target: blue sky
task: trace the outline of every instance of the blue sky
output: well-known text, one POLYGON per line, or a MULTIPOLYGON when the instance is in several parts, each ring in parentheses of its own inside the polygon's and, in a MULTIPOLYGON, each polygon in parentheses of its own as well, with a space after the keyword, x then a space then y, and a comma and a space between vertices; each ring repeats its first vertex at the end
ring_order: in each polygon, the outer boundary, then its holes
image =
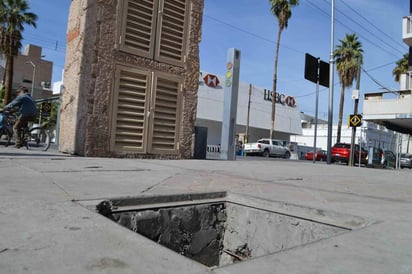
POLYGON ((68 13, 71 1, 72 0, 29 0, 30 11, 35 13, 38 17, 36 23, 37 27, 25 26, 25 30, 23 34, 24 39, 23 43, 23 47, 28 44, 34 44, 42 47, 42 54, 46 56, 43 58, 53 62, 53 71, 52 80, 53 82, 61 80, 62 72, 64 67, 66 46, 65 47, 66 39, 66 30, 68 18, 68 13))
MULTIPOLYGON (((200 54, 201 70, 221 75, 225 74, 226 55, 228 48, 238 48, 241 52, 240 80, 262 88, 272 89, 274 59, 277 30, 277 20, 270 12, 269 0, 205 0, 202 35, 202 41, 200 45, 200 54)), ((384 87, 393 90, 399 89, 399 84, 393 80, 392 71, 396 63, 408 49, 402 41, 402 17, 409 15, 409 1, 401 0, 335 0, 335 47, 346 34, 355 32, 362 43, 364 51, 364 68, 369 74, 361 73, 361 94, 379 91, 384 87)), ((330 26, 331 0, 301 0, 300 5, 293 9, 288 28, 282 32, 278 71, 278 91, 296 97, 301 111, 313 115, 315 111, 315 97, 316 85, 304 79, 304 66, 305 52, 329 63, 330 53, 330 26)), ((66 30, 68 13, 71 0, 30 0, 31 10, 39 16, 36 29, 28 26, 24 34, 24 45, 28 43, 42 46, 45 59, 54 61, 53 81, 61 80, 61 72, 64 66, 66 30)), ((320 86, 319 118, 327 118, 329 90, 320 86)), ((334 112, 337 113, 340 90, 339 78, 335 75, 334 102, 334 112)), ((346 91, 345 116, 353 112, 353 102, 350 91, 346 91)), ((362 98, 359 105, 362 111, 362 98)))

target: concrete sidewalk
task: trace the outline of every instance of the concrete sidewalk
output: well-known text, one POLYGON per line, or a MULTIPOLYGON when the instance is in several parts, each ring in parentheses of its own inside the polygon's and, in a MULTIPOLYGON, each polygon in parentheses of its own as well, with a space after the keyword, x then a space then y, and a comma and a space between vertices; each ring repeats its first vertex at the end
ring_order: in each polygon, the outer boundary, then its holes
POLYGON ((56 151, 38 152, 0 147, 0 154, 0 273, 7 273, 337 273, 412 273, 412 172, 408 170, 384 170, 321 164, 303 161, 254 159, 241 159, 234 161, 204 160, 143 160, 76 157, 62 154, 56 151), (281 205, 338 215, 353 216, 366 220, 365 226, 339 235, 250 260, 214 269, 208 268, 157 244, 87 209, 73 200, 98 200, 131 196, 144 196, 189 193, 210 192, 227 191, 243 197, 257 198, 267 203, 275 202, 281 205))

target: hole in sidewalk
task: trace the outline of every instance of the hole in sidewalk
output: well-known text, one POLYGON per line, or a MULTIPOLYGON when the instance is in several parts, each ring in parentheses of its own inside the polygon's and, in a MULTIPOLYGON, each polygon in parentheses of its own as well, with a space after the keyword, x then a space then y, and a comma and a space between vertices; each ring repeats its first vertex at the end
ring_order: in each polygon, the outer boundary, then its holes
POLYGON ((183 194, 167 196, 132 197, 106 200, 102 201, 77 201, 87 207, 96 211, 113 221, 174 251, 209 267, 219 267, 274 253, 308 244, 366 226, 368 222, 363 218, 287 204, 221 192, 213 193, 183 194))

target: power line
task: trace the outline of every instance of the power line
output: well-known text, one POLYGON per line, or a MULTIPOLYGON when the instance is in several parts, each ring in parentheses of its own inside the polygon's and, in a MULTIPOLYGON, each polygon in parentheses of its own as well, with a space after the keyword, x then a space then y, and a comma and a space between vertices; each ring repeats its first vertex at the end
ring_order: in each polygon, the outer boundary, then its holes
MULTIPOLYGON (((372 45, 389 54, 390 55, 397 57, 395 54, 389 51, 373 42, 369 39, 362 35, 358 33, 359 37, 361 37, 372 45)), ((308 0, 307 1, 308 3, 328 16, 329 18, 330 16, 330 14, 321 9, 318 5, 314 4, 312 1, 308 0)), ((357 32, 348 27, 348 26, 339 20, 335 18, 335 21, 352 32, 357 33, 357 32)))
POLYGON ((369 74, 366 70, 362 68, 362 71, 374 82, 379 86, 384 89, 388 91, 394 92, 392 91, 394 90, 390 90, 390 89, 386 87, 382 84, 369 74))
POLYGON ((403 48, 405 47, 405 45, 400 43, 396 40, 391 37, 376 26, 377 25, 371 22, 361 14, 345 2, 345 0, 341 0, 341 1, 344 5, 355 13, 360 17, 370 24, 373 27, 388 38, 399 45, 403 48))
POLYGON ((366 70, 369 72, 370 72, 374 70, 375 70, 385 67, 389 65, 392 65, 396 63, 398 61, 396 60, 391 62, 390 62, 379 66, 371 69, 366 70))
MULTIPOLYGON (((236 30, 247 34, 275 45, 275 41, 266 38, 251 32, 243 29, 239 27, 210 16, 204 15, 206 17, 219 23, 230 27, 236 30)), ((393 61, 368 70, 362 69, 366 75, 368 77, 376 84, 380 87, 389 91, 391 90, 386 87, 381 83, 374 78, 369 72, 394 64, 397 61, 393 61)), ((372 45, 387 53, 396 57, 398 56, 384 48, 378 45, 369 39, 359 34, 361 37, 372 45)), ((367 29, 358 22, 349 17, 344 11, 338 10, 343 16, 347 18, 355 24, 361 27, 365 31, 369 32, 369 30, 367 29)), ((317 9, 321 12, 330 18, 330 14, 312 2, 313 1, 308 0, 308 4, 317 9)), ((394 50, 399 52, 403 54, 404 53, 379 37, 375 37, 376 39, 385 44, 394 50)), ((295 98, 299 98, 311 96, 317 93, 315 91, 310 93, 298 96, 295 96, 295 98)), ((282 44, 282 46, 289 49, 303 54, 303 52, 299 50, 293 48, 282 44)), ((335 19, 339 24, 352 31, 348 26, 340 21, 335 19)), ((393 41, 395 40, 382 31, 378 29, 378 30, 393 41)), ((320 92, 323 92, 329 89, 328 88, 320 89, 320 92)), ((372 24, 366 18, 362 17, 365 20, 370 24, 372 24)), ((336 86, 340 84, 338 81, 335 85, 336 86)), ((373 27, 377 28, 374 24, 373 27)), ((328 3, 326 0, 323 1, 328 3)))
MULTIPOLYGON (((12 35, 11 37, 20 41, 21 42, 26 42, 34 41, 30 44, 34 44, 40 46, 41 46, 44 48, 48 47, 46 45, 45 47, 43 42, 46 40, 38 39, 38 36, 33 36, 36 38, 28 38, 27 35, 20 35, 22 36, 16 35, 12 35)), ((58 40, 54 40, 53 43, 53 45, 55 45, 54 51, 58 52, 59 51, 63 53, 65 53, 65 46, 61 46, 62 50, 58 49, 57 46, 58 40)))
POLYGON ((64 45, 61 46, 58 44, 60 46, 57 46, 56 47, 56 43, 58 43, 58 39, 52 42, 49 42, 45 43, 44 40, 38 39, 37 38, 23 37, 23 40, 24 42, 40 46, 43 48, 46 48, 50 50, 64 54, 66 51, 66 46, 64 45))
MULTIPOLYGON (((259 39, 263 40, 272 44, 276 44, 276 41, 271 40, 256 34, 238 27, 234 25, 228 23, 216 18, 212 17, 208 15, 204 14, 204 17, 208 18, 215 21, 219 23, 230 27, 239 31, 250 35, 259 39)), ((299 50, 286 45, 281 43, 282 47, 300 53, 305 54, 305 53, 299 50)))
MULTIPOLYGON (((204 16, 219 23, 230 27, 239 31, 247 34, 270 43, 275 44, 275 42, 271 40, 243 29, 239 27, 233 25, 216 18, 206 15, 204 16)), ((369 71, 364 70, 367 76, 374 82, 379 86, 388 90, 390 90, 389 89, 385 87, 369 74, 368 72, 390 65, 395 63, 397 61, 393 61, 368 70, 369 71)), ((330 16, 328 13, 323 10, 318 6, 314 4, 309 0, 308 1, 308 3, 311 4, 316 8, 328 16, 330 16)), ((298 96, 294 96, 297 98, 307 97, 315 94, 317 92, 314 92, 310 93, 298 96)), ((281 46, 285 47, 290 48, 288 49, 304 54, 301 51, 284 45, 281 46)), ((321 90, 319 91, 321 92, 329 89, 326 88, 321 90)), ((340 83, 336 83, 335 86, 339 84, 340 83)), ((345 25, 340 22, 341 24, 345 26, 345 25)), ((374 43, 371 44, 375 45, 374 43)))
MULTIPOLYGON (((389 90, 389 89, 385 87, 380 83, 373 77, 371 76, 369 72, 374 70, 382 68, 395 63, 397 61, 392 61, 394 62, 387 63, 383 65, 367 70, 366 70, 362 68, 362 72, 363 70, 369 78, 379 86, 384 89, 389 90)), ((316 92, 317 91, 306 94, 297 96, 295 96, 295 98, 299 98, 311 96, 316 94, 316 92)), ((324 88, 320 90, 318 91, 320 92, 327 91, 328 89, 329 88, 324 88)), ((341 83, 337 82, 334 86, 336 86, 341 83)))
MULTIPOLYGON (((335 9, 345 17, 357 25, 362 29, 369 33, 369 30, 361 24, 356 21, 337 8, 335 9)), ((405 52, 406 51, 401 51, 390 44, 382 39, 380 36, 373 36, 377 39, 391 48, 399 52, 399 53, 404 54, 405 52)), ((329 3, 327 0, 324 0, 324 2, 329 3)))

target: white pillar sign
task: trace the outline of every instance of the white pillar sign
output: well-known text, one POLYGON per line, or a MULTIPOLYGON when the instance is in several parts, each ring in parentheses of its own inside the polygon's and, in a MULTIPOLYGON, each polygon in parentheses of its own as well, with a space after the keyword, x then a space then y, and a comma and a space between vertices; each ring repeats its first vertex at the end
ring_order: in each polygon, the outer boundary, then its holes
POLYGON ((235 160, 235 147, 236 121, 237 111, 238 95, 239 83, 240 61, 240 51, 236 49, 232 48, 228 50, 226 69, 226 75, 224 97, 224 103, 223 116, 221 138, 221 159, 226 160, 235 160))

